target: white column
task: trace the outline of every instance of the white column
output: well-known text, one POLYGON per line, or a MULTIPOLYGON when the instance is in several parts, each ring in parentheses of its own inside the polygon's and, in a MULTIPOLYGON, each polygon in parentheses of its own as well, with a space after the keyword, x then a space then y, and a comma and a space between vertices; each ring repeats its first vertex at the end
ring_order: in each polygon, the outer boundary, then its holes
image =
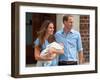
POLYGON ((72 15, 74 16, 74 20, 73 29, 77 31, 81 30, 80 29, 80 16, 78 15, 72 15))
POLYGON ((58 14, 56 16, 56 25, 57 29, 56 27, 57 31, 61 29, 62 29, 63 25, 63 22, 62 18, 63 20, 63 16, 64 15, 58 14))

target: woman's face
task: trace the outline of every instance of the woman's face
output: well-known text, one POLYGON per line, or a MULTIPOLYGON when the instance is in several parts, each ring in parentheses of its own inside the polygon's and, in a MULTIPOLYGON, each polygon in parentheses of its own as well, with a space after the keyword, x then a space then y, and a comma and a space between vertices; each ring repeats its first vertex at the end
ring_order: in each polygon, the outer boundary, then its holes
POLYGON ((53 23, 51 23, 48 25, 47 32, 48 35, 53 35, 54 30, 54 26, 53 23))

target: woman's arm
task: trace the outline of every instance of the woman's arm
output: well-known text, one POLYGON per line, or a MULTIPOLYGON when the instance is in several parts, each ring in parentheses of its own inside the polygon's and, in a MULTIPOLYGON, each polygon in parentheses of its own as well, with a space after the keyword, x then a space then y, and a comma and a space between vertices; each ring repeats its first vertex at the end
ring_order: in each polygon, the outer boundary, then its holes
POLYGON ((37 46, 35 46, 34 51, 34 55, 36 60, 41 60, 40 55, 40 48, 37 46))
POLYGON ((50 56, 52 54, 48 53, 44 56, 42 56, 44 57, 40 56, 40 50, 39 46, 35 46, 34 51, 36 61, 37 60, 45 60, 43 61, 48 60, 52 60, 54 58, 50 56))

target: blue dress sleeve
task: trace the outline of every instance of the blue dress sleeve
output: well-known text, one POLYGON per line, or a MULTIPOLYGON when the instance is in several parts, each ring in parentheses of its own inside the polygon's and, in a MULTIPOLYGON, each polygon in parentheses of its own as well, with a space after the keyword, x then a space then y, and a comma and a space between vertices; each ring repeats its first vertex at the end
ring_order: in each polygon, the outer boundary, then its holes
POLYGON ((34 42, 35 46, 39 45, 39 39, 37 38, 34 42))

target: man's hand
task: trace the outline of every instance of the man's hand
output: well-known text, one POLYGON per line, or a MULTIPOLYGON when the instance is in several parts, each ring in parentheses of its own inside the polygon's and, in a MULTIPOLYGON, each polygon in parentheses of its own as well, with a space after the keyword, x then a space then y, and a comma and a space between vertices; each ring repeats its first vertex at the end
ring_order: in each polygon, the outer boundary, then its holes
POLYGON ((83 51, 80 51, 79 54, 79 64, 83 64, 84 62, 83 51))
POLYGON ((55 48, 50 48, 48 51, 48 53, 53 54, 57 52, 55 48))
POLYGON ((43 56, 40 57, 44 60, 48 60, 46 61, 53 60, 56 56, 56 54, 45 53, 47 54, 43 56))

